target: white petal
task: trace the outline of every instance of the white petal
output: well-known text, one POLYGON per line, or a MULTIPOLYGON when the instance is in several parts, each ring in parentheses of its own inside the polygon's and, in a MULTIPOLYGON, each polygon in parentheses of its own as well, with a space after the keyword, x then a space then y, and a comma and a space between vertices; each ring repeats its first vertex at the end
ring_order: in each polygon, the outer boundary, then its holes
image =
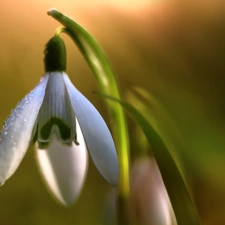
POLYGON ((64 79, 66 84, 73 108, 76 114, 78 120, 86 142, 87 146, 94 163, 102 175, 111 185, 116 186, 118 182, 118 163, 117 156, 113 140, 108 128, 103 119, 97 110, 74 86, 71 82, 66 74, 64 72, 64 79))
POLYGON ((75 202, 78 197, 83 185, 84 181, 86 177, 87 167, 87 160, 88 162, 86 145, 78 123, 77 124, 77 129, 78 139, 79 145, 74 144, 74 141, 71 146, 63 144, 54 136, 51 138, 53 139, 46 150, 40 149, 37 148, 37 155, 36 159, 40 169, 41 174, 47 186, 51 193, 58 201, 64 205, 70 205, 75 202))
POLYGON ((53 134, 57 135, 57 139, 64 143, 71 143, 75 138, 76 127, 75 118, 75 113, 71 105, 69 96, 64 81, 62 74, 57 72, 50 72, 49 75, 49 80, 47 85, 44 99, 38 117, 38 141, 43 142, 49 142, 53 134))
POLYGON ((26 152, 27 148, 28 148, 32 133, 33 128, 40 108, 43 101, 46 86, 48 79, 48 75, 46 75, 41 81, 36 88, 26 95, 24 99, 18 103, 17 107, 13 111, 4 124, 0 136, 0 184, 2 185, 15 171, 19 165, 26 152))

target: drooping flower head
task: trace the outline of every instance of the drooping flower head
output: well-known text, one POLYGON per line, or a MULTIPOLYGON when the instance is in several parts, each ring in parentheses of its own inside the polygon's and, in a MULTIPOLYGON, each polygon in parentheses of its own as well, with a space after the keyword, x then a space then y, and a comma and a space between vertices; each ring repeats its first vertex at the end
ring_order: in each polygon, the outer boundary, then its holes
POLYGON ((12 112, 4 124, 0 136, 0 183, 3 184, 15 172, 24 156, 29 146, 34 144, 36 148, 36 159, 46 184, 56 198, 63 204, 68 205, 74 202, 79 194, 85 179, 87 168, 87 148, 95 165, 104 178, 112 185, 116 187, 118 180, 118 167, 117 156, 113 140, 106 124, 100 114, 90 102, 74 87, 66 73, 66 49, 64 43, 60 37, 55 36, 47 43, 45 51, 45 74, 38 85, 18 103, 17 107, 12 112))

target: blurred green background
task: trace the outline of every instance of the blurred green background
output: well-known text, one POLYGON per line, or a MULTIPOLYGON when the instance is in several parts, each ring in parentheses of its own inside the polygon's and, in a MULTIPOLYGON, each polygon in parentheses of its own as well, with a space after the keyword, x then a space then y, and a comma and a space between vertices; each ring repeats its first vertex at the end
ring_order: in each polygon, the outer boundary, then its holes
MULTIPOLYGON (((36 0, 24 0, 6 1, 0 0, 0 100, 1 104, 0 123, 4 121, 19 100, 35 86, 44 72, 43 61, 43 54, 44 46, 54 33, 59 24, 46 14, 47 10, 54 7, 72 18, 87 29, 98 41, 108 57, 119 82, 124 99, 135 105, 137 103, 131 92, 137 87, 148 92, 158 104, 147 103, 153 111, 158 128, 164 140, 168 142, 185 177, 197 207, 203 225, 225 225, 225 179, 224 175, 225 165, 225 27, 225 4, 223 0, 206 1, 200 0, 180 1, 176 0, 170 1, 163 0, 117 1, 36 0)), ((33 149, 29 149, 28 153, 16 173, 0 190, 0 224, 5 225, 85 224, 89 225, 102 224, 109 192, 113 190, 102 178, 90 160, 89 171, 84 189, 77 203, 69 209, 64 208, 55 203, 44 187, 35 164, 33 149)), ((68 50, 68 74, 77 88, 88 97, 108 121, 106 110, 103 106, 102 100, 92 92, 98 90, 90 70, 76 47, 69 38, 63 35, 68 50)), ((138 144, 140 137, 136 135, 136 125, 129 120, 131 140, 132 156, 140 150, 138 144)))

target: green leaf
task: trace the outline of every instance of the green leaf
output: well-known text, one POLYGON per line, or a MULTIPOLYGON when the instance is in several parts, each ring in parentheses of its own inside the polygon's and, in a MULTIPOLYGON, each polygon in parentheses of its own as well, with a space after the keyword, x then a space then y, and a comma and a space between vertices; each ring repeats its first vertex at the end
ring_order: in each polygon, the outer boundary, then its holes
POLYGON ((178 225, 199 225, 198 215, 194 204, 187 188, 179 170, 169 151, 159 135, 155 131, 152 126, 144 116, 135 108, 129 104, 121 101, 115 98, 104 94, 99 94, 105 98, 110 99, 119 103, 127 110, 134 120, 138 123, 145 135, 150 145, 160 171, 167 191, 175 214, 178 225))

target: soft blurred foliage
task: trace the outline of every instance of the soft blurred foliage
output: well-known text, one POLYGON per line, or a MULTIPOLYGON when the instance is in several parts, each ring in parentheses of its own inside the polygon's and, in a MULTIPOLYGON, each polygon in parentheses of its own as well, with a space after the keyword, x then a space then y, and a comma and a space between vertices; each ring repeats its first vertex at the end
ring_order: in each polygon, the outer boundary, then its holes
MULTIPOLYGON (((51 37, 59 24, 51 18, 47 16, 46 11, 54 6, 88 29, 101 45, 107 55, 116 74, 125 100, 132 102, 132 98, 126 96, 133 86, 144 89, 156 100, 157 104, 145 103, 151 105, 154 112, 154 119, 162 136, 170 142, 179 165, 185 178, 199 212, 202 224, 207 225, 220 225, 225 224, 225 180, 224 175, 225 163, 225 115, 224 93, 225 85, 225 29, 225 4, 224 0, 205 1, 201 0, 193 1, 166 0, 126 1, 108 1, 34 0, 6 1, 0 0, 0 27, 1 31, 0 44, 0 99, 1 105, 0 122, 2 123, 21 98, 37 84, 44 70, 43 63, 43 54, 44 46, 51 37)), ((107 194, 111 189, 99 174, 91 162, 86 184, 78 202, 72 208, 67 209, 57 205, 45 189, 36 168, 33 151, 29 149, 28 153, 16 173, 0 190, 0 223, 5 225, 72 224, 100 224, 104 216, 107 194)), ((63 35, 67 45, 68 55, 68 74, 74 83, 95 105, 107 120, 107 115, 101 99, 93 94, 93 90, 97 90, 97 86, 89 68, 70 39, 63 35)), ((131 120, 130 125, 131 141, 132 152, 141 151, 137 146, 136 126, 131 120)))

